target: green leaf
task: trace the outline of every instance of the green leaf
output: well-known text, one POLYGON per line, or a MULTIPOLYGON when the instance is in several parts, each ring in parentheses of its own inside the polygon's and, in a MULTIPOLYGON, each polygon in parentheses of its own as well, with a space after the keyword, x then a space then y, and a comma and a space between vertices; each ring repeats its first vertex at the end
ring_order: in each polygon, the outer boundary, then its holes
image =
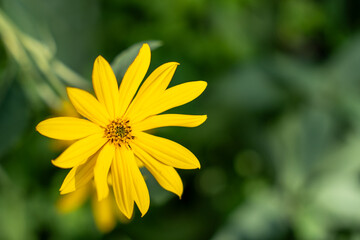
POLYGON ((284 203, 280 196, 275 191, 265 188, 248 197, 248 200, 233 211, 223 226, 217 231, 212 239, 214 240, 229 239, 269 239, 269 236, 277 236, 273 239, 281 239, 285 232, 286 226, 286 213, 284 210, 284 203))
POLYGON ((23 93, 20 89, 19 86, 14 84, 9 90, 3 101, 0 106, 0 113, 1 111, 0 120, 0 157, 19 139, 25 129, 29 119, 30 115, 30 110, 28 106, 27 102, 23 93))
POLYGON ((111 64, 112 67, 116 77, 119 81, 122 79, 125 74, 126 71, 132 62, 133 62, 137 55, 143 43, 148 43, 152 51, 156 49, 162 45, 162 42, 157 40, 149 40, 151 41, 146 41, 138 43, 135 44, 125 50, 117 55, 111 64))
POLYGON ((15 78, 16 72, 13 62, 11 62, 3 69, 1 69, 0 84, 0 106, 4 99, 12 83, 15 78))
POLYGON ((24 199, 21 195, 12 189, 7 191, 0 191, 1 196, 0 201, 0 239, 15 239, 13 240, 22 239, 33 239, 29 235, 28 227, 26 223, 26 207, 24 199))

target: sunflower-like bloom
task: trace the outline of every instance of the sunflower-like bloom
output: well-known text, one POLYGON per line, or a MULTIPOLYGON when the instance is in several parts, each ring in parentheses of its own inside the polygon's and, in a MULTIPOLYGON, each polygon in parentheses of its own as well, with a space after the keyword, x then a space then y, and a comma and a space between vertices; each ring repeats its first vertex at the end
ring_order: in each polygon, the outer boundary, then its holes
POLYGON ((42 135, 61 140, 77 140, 52 162, 56 166, 62 168, 72 168, 66 177, 60 189, 61 194, 70 193, 83 186, 93 179, 96 187, 98 201, 105 199, 109 193, 108 176, 111 172, 111 182, 117 205, 122 213, 128 218, 132 217, 135 202, 143 216, 148 210, 150 202, 149 194, 146 184, 138 166, 138 161, 145 166, 163 188, 176 194, 181 197, 183 190, 183 185, 180 177, 174 168, 187 169, 200 168, 200 163, 193 153, 179 144, 164 138, 148 134, 144 131, 156 128, 170 126, 194 127, 203 123, 207 119, 206 115, 159 114, 167 110, 187 103, 198 97, 206 89, 207 83, 203 81, 190 82, 167 88, 176 69, 179 64, 175 62, 165 63, 153 71, 139 88, 150 64, 150 49, 148 45, 144 44, 133 62, 127 70, 119 87, 111 67, 105 59, 100 56, 95 60, 92 77, 93 85, 96 97, 85 91, 74 88, 67 88, 68 97, 78 113, 87 119, 68 117, 60 117, 48 119, 39 123, 36 128, 42 135))

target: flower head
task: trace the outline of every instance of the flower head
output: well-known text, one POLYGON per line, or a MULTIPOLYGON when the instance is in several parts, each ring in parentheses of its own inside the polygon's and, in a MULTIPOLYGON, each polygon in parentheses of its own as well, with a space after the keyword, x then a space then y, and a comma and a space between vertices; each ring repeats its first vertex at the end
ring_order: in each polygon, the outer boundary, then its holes
POLYGON ((112 185, 117 205, 121 211, 126 217, 131 218, 135 202, 143 216, 148 210, 150 201, 147 186, 137 164, 138 161, 147 168, 163 188, 181 196, 183 191, 183 187, 181 179, 174 168, 187 169, 200 168, 200 164, 196 157, 189 150, 174 142, 164 138, 148 134, 144 131, 156 128, 170 126, 196 127, 206 120, 206 115, 159 114, 167 110, 187 103, 199 96, 204 90, 207 84, 203 81, 195 81, 182 84, 166 89, 179 63, 171 62, 162 65, 153 71, 139 88, 150 64, 150 47, 145 43, 140 50, 138 55, 126 72, 119 87, 111 67, 105 59, 100 56, 95 60, 92 78, 96 98, 84 90, 73 88, 67 88, 69 99, 75 108, 85 119, 70 117, 61 117, 48 119, 39 123, 36 128, 40 133, 48 137, 63 140, 78 140, 70 146, 56 159, 51 162, 61 168, 71 168, 60 189, 61 194, 70 193, 83 186, 93 179, 95 183, 99 202, 109 195, 108 176, 111 172, 112 185))

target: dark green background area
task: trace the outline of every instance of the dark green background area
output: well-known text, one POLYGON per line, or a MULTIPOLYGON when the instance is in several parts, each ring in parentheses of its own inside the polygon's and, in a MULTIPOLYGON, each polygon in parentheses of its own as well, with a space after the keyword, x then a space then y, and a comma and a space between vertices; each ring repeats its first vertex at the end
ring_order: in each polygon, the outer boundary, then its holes
MULTIPOLYGON (((180 63, 170 86, 194 80, 203 80, 209 83, 206 90, 197 100, 169 112, 208 115, 208 120, 202 126, 192 129, 171 127, 160 129, 153 133, 180 143, 192 151, 201 162, 201 170, 178 170, 184 182, 184 193, 181 200, 159 187, 149 175, 147 179, 151 198, 150 211, 142 218, 136 208, 134 219, 128 224, 119 223, 112 233, 103 234, 96 229, 89 202, 77 211, 66 215, 59 214, 54 205, 59 195, 58 190, 67 171, 55 167, 49 162, 61 153, 51 148, 51 141, 35 131, 35 124, 54 114, 54 110, 32 95, 33 91, 27 83, 41 79, 47 82, 53 68, 43 73, 37 60, 22 64, 22 59, 16 61, 4 39, 10 35, 5 31, 1 31, 0 58, 0 239, 8 240, 27 239, 167 239, 260 240, 355 240, 360 239, 360 19, 360 2, 356 0, 243 0, 127 1, 105 0, 1 0, 0 15, 5 14, 13 24, 11 28, 37 40, 49 48, 56 58, 91 83, 92 64, 97 56, 101 55, 111 62, 123 51, 136 43, 158 40, 163 44, 153 51, 149 72, 165 62, 175 61, 180 63)), ((34 47, 36 53, 47 52, 42 48, 34 47)))

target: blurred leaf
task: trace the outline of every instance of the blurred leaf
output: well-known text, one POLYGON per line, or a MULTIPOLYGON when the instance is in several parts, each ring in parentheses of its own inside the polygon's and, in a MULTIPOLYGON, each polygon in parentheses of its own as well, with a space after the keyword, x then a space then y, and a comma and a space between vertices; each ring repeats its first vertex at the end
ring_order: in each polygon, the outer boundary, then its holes
POLYGON ((344 88, 351 90, 351 88, 355 86, 358 87, 360 86, 360 69, 359 65, 360 61, 360 36, 359 34, 348 40, 338 51, 324 67, 324 71, 326 71, 327 76, 333 81, 337 83, 337 87, 344 88))
POLYGON ((321 167, 322 173, 312 187, 311 192, 312 194, 316 195, 315 201, 318 209, 322 209, 332 216, 335 216, 332 221, 336 222, 335 219, 342 219, 342 222, 346 222, 360 225, 360 215, 352 210, 360 205, 360 185, 358 180, 358 176, 360 169, 360 163, 359 159, 360 153, 360 136, 358 132, 349 136, 345 143, 332 150, 327 159, 328 161, 323 163, 321 167))
POLYGON ((0 157, 17 141, 18 141, 26 127, 30 116, 30 110, 26 100, 20 88, 15 84, 13 84, 4 100, 0 105, 0 113, 1 111, 0 120, 0 157))
MULTIPOLYGON (((39 0, 30 1, 24 0, 14 0, 12 1, 4 0, 3 5, 4 11, 0 10, 0 31, 3 42, 9 58, 14 59, 17 65, 18 79, 21 84, 27 96, 35 107, 39 108, 43 106, 42 102, 55 109, 60 108, 62 99, 66 98, 65 83, 75 87, 87 88, 91 85, 78 74, 60 60, 56 55, 57 46, 52 36, 53 32, 50 32, 53 16, 58 14, 61 8, 68 9, 66 5, 56 6, 49 2, 45 4, 39 0), (52 17, 46 22, 45 20, 48 14, 52 17), (52 15, 51 13, 57 13, 52 15)), ((74 13, 67 16, 68 26, 77 26, 71 23, 70 18, 74 16, 78 17, 83 16, 88 16, 88 23, 94 19, 94 14, 85 14, 74 13)), ((88 37, 83 34, 85 44, 81 43, 81 47, 77 47, 71 43, 71 47, 76 49, 76 57, 80 56, 80 50, 90 42, 88 37)), ((82 9, 84 2, 79 1, 71 6, 82 9)), ((90 5, 87 0, 86 9, 91 11, 96 2, 90 5)), ((76 31, 77 34, 87 32, 83 29, 92 29, 89 27, 81 27, 81 31, 76 31)), ((70 48, 67 51, 71 52, 71 60, 75 59, 73 52, 70 48)), ((63 15, 60 15, 63 23, 64 21, 63 15)), ((68 35, 72 36, 75 34, 66 34, 68 40, 68 35)), ((57 25, 54 29, 60 29, 57 25)), ((83 61, 76 61, 82 63, 83 61)), ((65 52, 64 49, 61 53, 65 52)), ((89 26, 89 24, 84 25, 89 26)))
POLYGON ((313 109, 309 108, 299 113, 285 115, 275 128, 270 131, 268 140, 277 174, 277 179, 281 185, 289 194, 296 193, 301 189, 309 177, 311 177, 317 166, 323 162, 319 161, 325 157, 331 147, 335 145, 334 141, 334 122, 327 114, 318 109, 313 109))
POLYGON ((215 240, 249 240, 279 239, 284 234, 286 227, 286 207, 277 193, 267 189, 262 189, 248 197, 248 201, 241 205, 230 214, 229 218, 225 224, 215 235, 212 239, 215 240))
POLYGON ((89 90, 91 85, 89 81, 87 81, 81 76, 72 70, 62 62, 58 60, 54 60, 52 66, 53 71, 67 84, 80 88, 89 90))
POLYGON ((5 97, 7 92, 13 81, 15 79, 16 71, 14 64, 11 61, 11 63, 7 65, 3 71, 1 72, 0 81, 0 105, 5 97))
POLYGON ((293 212, 293 216, 292 223, 294 230, 299 239, 306 240, 319 239, 328 239, 328 232, 329 226, 327 221, 328 217, 316 206, 311 204, 303 204, 299 205, 297 211, 293 212))
POLYGON ((27 220, 25 203, 23 197, 16 194, 13 189, 3 189, 0 193, 0 239, 14 240, 29 239, 33 239, 29 234, 27 227, 27 220))
POLYGON ((281 98, 280 92, 277 89, 269 75, 259 65, 248 65, 243 67, 240 67, 229 72, 227 76, 223 77, 221 81, 215 82, 218 86, 215 88, 217 92, 213 100, 218 102, 221 98, 221 104, 232 111, 239 111, 239 109, 244 109, 250 111, 263 111, 274 106, 278 105, 281 98))
POLYGON ((19 192, 19 188, 12 182, 10 178, 0 164, 0 239, 14 240, 29 239, 33 239, 29 231, 29 227, 27 224, 27 219, 26 204, 23 196, 19 192))
POLYGON ((360 206, 360 192, 358 178, 360 163, 358 159, 360 148, 359 135, 352 133, 350 138, 344 142, 338 140, 339 122, 335 120, 330 113, 321 109, 309 106, 308 108, 284 117, 269 134, 269 143, 275 165, 276 175, 282 196, 291 208, 289 217, 293 224, 296 236, 300 239, 327 239, 331 237, 330 230, 341 223, 350 226, 356 227, 360 226, 360 216, 352 210, 360 206))
MULTIPOLYGON (((31 38, 35 38, 40 39, 42 43, 40 47, 46 46, 46 50, 49 54, 53 55, 56 50, 56 45, 47 25, 48 23, 44 21, 41 21, 35 13, 34 8, 38 11, 43 8, 36 4, 36 0, 32 1, 22 0, 2 0, 2 6, 4 11, 8 17, 12 21, 14 25, 18 27, 20 31, 27 35, 31 38), (39 6, 36 8, 33 6, 39 6)), ((44 49, 39 49, 42 51, 44 49)))
POLYGON ((162 42, 157 40, 153 40, 149 41, 146 41, 135 44, 125 50, 117 55, 111 64, 112 67, 116 77, 118 81, 122 81, 121 80, 125 74, 126 71, 130 65, 136 57, 143 43, 148 43, 152 51, 156 49, 162 45, 162 42))
POLYGON ((324 11, 321 5, 313 1, 293 1, 291 0, 283 2, 280 6, 279 15, 279 30, 281 38, 283 38, 286 44, 295 46, 301 44, 307 40, 306 36, 312 34, 322 28, 323 28, 326 22, 326 18, 324 14, 324 11))

